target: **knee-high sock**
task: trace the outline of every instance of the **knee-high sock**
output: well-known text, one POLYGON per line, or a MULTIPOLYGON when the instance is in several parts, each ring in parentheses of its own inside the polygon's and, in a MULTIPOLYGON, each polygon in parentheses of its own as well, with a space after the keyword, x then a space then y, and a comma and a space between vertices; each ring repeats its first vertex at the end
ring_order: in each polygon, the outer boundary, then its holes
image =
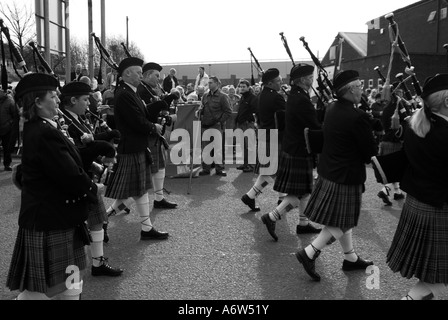
POLYGON ((393 184, 386 184, 382 189, 383 192, 388 196, 390 196, 390 193, 392 189, 390 188, 393 188, 393 184))
POLYGON ((394 189, 394 193, 399 194, 401 194, 400 185, 400 183, 398 182, 396 182, 392 184, 394 189))
POLYGON ((150 231, 153 227, 150 219, 149 206, 149 198, 147 193, 145 193, 142 197, 134 199, 136 204, 136 210, 138 213, 141 220, 141 225, 142 231, 150 231))
POLYGON ((308 218, 304 213, 307 205, 310 198, 310 196, 309 194, 304 196, 299 200, 299 216, 300 214, 299 225, 301 226, 305 226, 309 224, 309 220, 308 218))
POLYGON ((78 283, 73 284, 73 288, 67 290, 60 294, 60 299, 63 300, 79 300, 82 292, 83 284, 83 280, 82 280, 78 283))
POLYGON ((355 252, 353 246, 352 237, 352 233, 353 229, 350 229, 340 237, 339 241, 343 250, 345 256, 345 260, 347 260, 351 262, 356 262, 358 258, 357 254, 355 252))
POLYGON ((268 185, 273 182, 273 181, 272 177, 268 176, 259 175, 255 184, 247 194, 250 197, 248 198, 254 199, 258 197, 262 192, 264 188, 268 185))
POLYGON ((447 288, 447 285, 442 283, 430 284, 425 282, 426 287, 432 292, 434 296, 434 300, 438 300, 439 298, 447 288))
POLYGON ((101 261, 97 259, 104 256, 103 248, 104 230, 102 229, 99 231, 91 231, 90 234, 91 234, 92 242, 90 245, 90 249, 92 258, 92 262, 93 266, 98 267, 101 265, 101 261))
POLYGON ((283 201, 288 195, 289 194, 283 193, 278 192, 278 197, 279 201, 283 201))
POLYGON ((333 236, 328 227, 324 227, 321 231, 317 237, 310 245, 305 248, 305 251, 307 255, 310 259, 313 257, 316 252, 315 249, 317 250, 321 250, 326 247, 326 246, 328 242, 332 237, 333 236))
POLYGON ((164 192, 163 190, 164 186, 165 174, 165 169, 160 169, 157 173, 152 175, 152 181, 154 189, 154 191, 155 201, 159 201, 163 200, 164 196, 164 192))
MULTIPOLYGON (((427 284, 419 280, 410 290, 408 293, 408 295, 411 299, 416 300, 421 300, 432 292, 427 285, 427 284)), ((408 300, 408 296, 401 299, 404 300, 408 300)))
POLYGON ((299 199, 295 196, 291 196, 289 195, 284 198, 280 205, 278 205, 276 209, 275 209, 271 212, 269 214, 270 219, 273 221, 281 220, 281 216, 297 207, 299 204, 299 199))
POLYGON ((128 208, 127 201, 128 203, 128 199, 118 199, 120 200, 115 200, 112 204, 108 209, 107 212, 109 212, 113 210, 115 210, 117 213, 127 208, 128 208))
POLYGON ((17 298, 17 300, 51 300, 50 298, 43 293, 29 291, 27 290, 22 291, 17 298))

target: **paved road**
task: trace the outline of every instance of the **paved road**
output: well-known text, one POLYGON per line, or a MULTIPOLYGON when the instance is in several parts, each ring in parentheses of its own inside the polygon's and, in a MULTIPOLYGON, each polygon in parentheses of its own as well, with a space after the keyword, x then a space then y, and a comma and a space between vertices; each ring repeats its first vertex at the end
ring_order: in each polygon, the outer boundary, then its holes
MULTIPOLYGON (((152 210, 151 217, 157 228, 168 232, 172 235, 167 242, 139 242, 139 220, 133 209, 131 214, 112 218, 109 229, 110 242, 104 247, 112 265, 124 268, 124 274, 118 278, 95 278, 88 274, 85 278, 83 300, 94 300, 272 300, 385 300, 401 298, 414 283, 415 279, 407 280, 391 272, 384 261, 400 216, 402 202, 394 202, 393 207, 385 207, 376 195, 380 186, 374 180, 372 168, 368 168, 367 190, 364 196, 359 227, 354 230, 354 242, 357 252, 364 258, 372 259, 379 268, 379 288, 369 289, 366 284, 369 275, 362 271, 345 273, 341 270, 343 255, 340 245, 336 243, 324 250, 317 263, 317 269, 323 277, 320 283, 312 282, 293 255, 297 248, 307 245, 315 236, 296 236, 295 231, 299 213, 295 209, 277 223, 278 242, 274 242, 257 216, 241 203, 240 198, 252 185, 256 177, 252 174, 239 172, 232 166, 227 177, 210 176, 194 179, 192 193, 187 195, 188 179, 166 179, 166 188, 173 193, 167 197, 180 205, 178 210, 152 210)), ((10 173, 0 171, 0 299, 12 300, 17 293, 11 293, 5 286, 6 279, 16 234, 20 195, 10 181, 10 173)), ((272 210, 278 200, 270 185, 258 201, 263 213, 272 210)), ((106 206, 113 201, 106 198, 106 206)))

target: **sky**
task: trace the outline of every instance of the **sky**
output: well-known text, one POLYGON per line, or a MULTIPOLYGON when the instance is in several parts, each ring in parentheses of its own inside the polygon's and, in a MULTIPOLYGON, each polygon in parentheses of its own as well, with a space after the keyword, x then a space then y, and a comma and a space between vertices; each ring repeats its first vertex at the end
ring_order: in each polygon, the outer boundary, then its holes
MULTIPOLYGON (((146 61, 154 61, 163 64, 177 64, 208 62, 246 61, 250 60, 249 46, 259 61, 280 60, 290 60, 278 34, 282 31, 288 42, 294 61, 309 60, 310 56, 299 39, 304 36, 314 54, 322 59, 339 32, 368 32, 367 22, 400 8, 419 1, 413 0, 279 0, 272 1, 236 0, 213 1, 183 0, 106 0, 106 34, 112 36, 122 36, 126 39, 126 17, 129 17, 129 41, 135 43, 140 49, 146 61)), ((81 41, 87 41, 89 36, 88 27, 88 0, 70 0, 70 35, 81 41)), ((93 0, 93 32, 100 37, 101 31, 100 0, 93 0)), ((23 2, 34 5, 34 0, 1 0, 2 3, 23 2)))

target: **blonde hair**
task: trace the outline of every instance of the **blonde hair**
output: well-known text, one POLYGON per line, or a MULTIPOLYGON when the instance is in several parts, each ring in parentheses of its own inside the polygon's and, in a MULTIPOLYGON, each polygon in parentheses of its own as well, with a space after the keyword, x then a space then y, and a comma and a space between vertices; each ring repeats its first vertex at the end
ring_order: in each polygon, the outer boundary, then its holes
POLYGON ((431 128, 431 121, 428 117, 427 113, 424 108, 426 108, 435 113, 440 111, 440 110, 444 105, 446 99, 448 99, 448 90, 444 90, 433 93, 424 99, 424 107, 423 107, 415 112, 410 121, 410 128, 414 131, 416 135, 424 139, 429 132, 431 128))

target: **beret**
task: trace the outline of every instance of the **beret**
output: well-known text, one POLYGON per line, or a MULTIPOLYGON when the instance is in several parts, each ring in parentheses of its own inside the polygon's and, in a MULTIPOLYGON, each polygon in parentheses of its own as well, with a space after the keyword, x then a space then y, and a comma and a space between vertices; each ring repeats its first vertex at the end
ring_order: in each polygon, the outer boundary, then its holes
POLYGON ((138 58, 134 57, 130 57, 122 60, 119 65, 118 72, 119 75, 123 75, 121 74, 128 68, 134 66, 139 66, 141 67, 143 65, 144 61, 138 58))
POLYGON ((334 82, 333 84, 336 91, 338 90, 349 83, 359 79, 359 74, 357 71, 353 70, 347 70, 339 73, 335 76, 334 82))
POLYGON ((279 70, 275 68, 272 68, 265 71, 262 77, 262 82, 263 84, 267 84, 268 82, 273 80, 279 76, 280 75, 280 71, 279 70))
POLYGON ((160 72, 163 68, 159 64, 152 62, 150 62, 143 65, 143 73, 144 73, 149 70, 156 70, 160 72))
POLYGON ((314 72, 314 67, 310 65, 306 64, 298 64, 291 69, 290 75, 290 79, 293 80, 299 78, 308 76, 313 74, 314 72))
POLYGON ((33 73, 26 75, 20 80, 15 89, 15 97, 19 98, 23 97, 27 93, 39 91, 54 91, 58 88, 59 84, 57 79, 53 76, 47 74, 41 73, 33 73))
POLYGON ((92 91, 91 87, 87 84, 83 82, 79 82, 75 81, 67 84, 61 89, 61 94, 64 96, 72 96, 70 97, 76 96, 89 95, 92 91))
POLYGON ((425 82, 423 88, 421 96, 421 98, 425 98, 429 96, 431 94, 440 91, 444 90, 448 90, 448 74, 438 74, 433 77, 428 78, 425 82))

